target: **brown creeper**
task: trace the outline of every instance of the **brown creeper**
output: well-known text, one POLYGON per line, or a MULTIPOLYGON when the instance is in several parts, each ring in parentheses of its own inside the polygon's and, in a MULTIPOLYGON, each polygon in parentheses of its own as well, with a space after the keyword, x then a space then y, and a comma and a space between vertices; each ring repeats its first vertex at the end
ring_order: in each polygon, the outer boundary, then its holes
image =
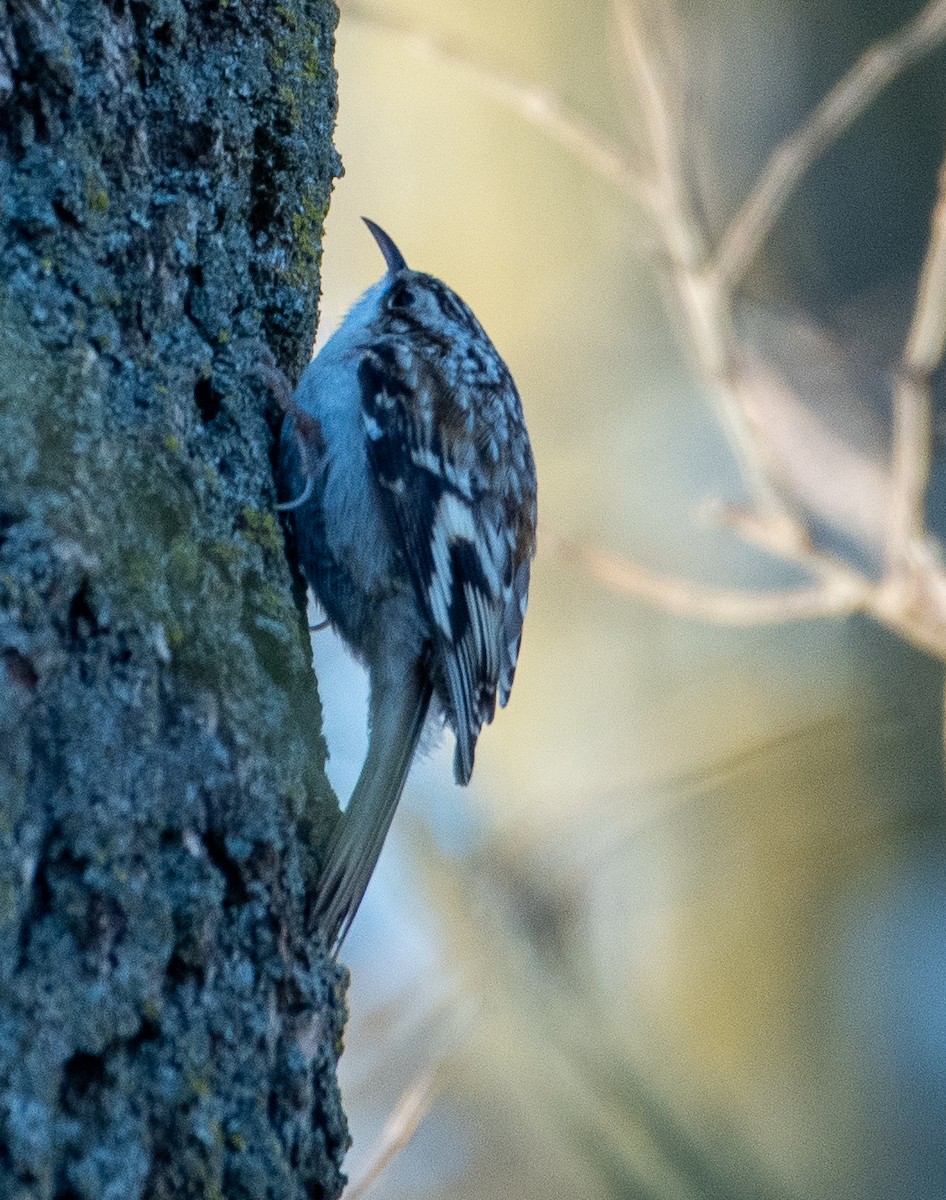
POLYGON ((411 270, 387 233, 365 220, 387 263, 387 274, 363 295, 305 372, 283 427, 280 454, 281 491, 289 497, 301 570, 334 627, 370 670, 369 749, 359 779, 329 845, 317 896, 317 919, 327 943, 337 949, 350 926, 376 864, 428 714, 440 715, 456 734, 454 773, 458 784, 469 782, 479 730, 509 698, 519 649, 536 531, 536 472, 518 394, 510 373, 472 311, 438 278, 411 270))

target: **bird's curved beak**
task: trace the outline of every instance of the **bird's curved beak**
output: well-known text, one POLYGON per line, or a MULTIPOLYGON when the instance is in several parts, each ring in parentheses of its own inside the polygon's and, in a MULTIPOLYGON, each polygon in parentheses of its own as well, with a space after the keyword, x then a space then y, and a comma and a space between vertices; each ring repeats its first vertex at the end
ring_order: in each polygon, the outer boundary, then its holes
POLYGON ((402 254, 388 234, 369 218, 363 217, 364 222, 374 238, 384 258, 388 268, 388 272, 392 274, 402 269, 407 269, 407 264, 402 254))

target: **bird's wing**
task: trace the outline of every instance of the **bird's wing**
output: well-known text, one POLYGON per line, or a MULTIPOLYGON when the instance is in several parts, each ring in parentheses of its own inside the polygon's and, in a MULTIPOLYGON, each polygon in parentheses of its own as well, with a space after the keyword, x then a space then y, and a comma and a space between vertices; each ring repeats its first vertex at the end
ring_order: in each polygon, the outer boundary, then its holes
POLYGON ((491 428, 487 439, 476 426, 485 415, 450 395, 436 369, 417 355, 401 358, 395 345, 380 343, 365 352, 358 368, 366 443, 392 533, 408 567, 420 605, 429 622, 436 661, 449 695, 451 721, 457 737, 455 777, 466 784, 472 771, 475 744, 482 725, 493 718, 498 690, 501 704, 507 701, 518 654, 534 540, 534 472, 526 439, 525 452, 531 475, 531 511, 509 481, 508 463, 503 461, 505 430, 491 428))

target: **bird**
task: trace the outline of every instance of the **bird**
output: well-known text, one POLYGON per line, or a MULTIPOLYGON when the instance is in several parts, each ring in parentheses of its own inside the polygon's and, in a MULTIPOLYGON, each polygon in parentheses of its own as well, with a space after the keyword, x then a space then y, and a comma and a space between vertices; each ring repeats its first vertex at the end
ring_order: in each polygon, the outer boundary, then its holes
POLYGON ((480 730, 509 699, 517 664, 536 544, 537 504, 536 470, 518 391, 508 368, 469 306, 439 278, 410 268, 389 234, 363 217, 386 263, 386 274, 363 294, 305 370, 285 415, 280 439, 278 485, 293 532, 299 569, 332 626, 369 672, 369 742, 366 758, 346 809, 340 815, 325 852, 314 903, 316 925, 327 946, 337 953, 350 927, 377 862, 425 725, 440 721, 455 732, 454 779, 463 786, 470 780, 480 730))

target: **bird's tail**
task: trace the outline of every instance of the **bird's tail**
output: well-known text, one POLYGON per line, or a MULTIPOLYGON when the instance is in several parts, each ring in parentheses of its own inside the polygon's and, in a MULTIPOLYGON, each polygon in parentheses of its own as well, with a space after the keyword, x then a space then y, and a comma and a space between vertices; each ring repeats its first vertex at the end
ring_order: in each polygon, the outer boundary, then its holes
POLYGON ((426 719, 433 688, 426 671, 417 670, 393 687, 384 687, 372 679, 369 747, 366 759, 346 810, 340 817, 329 844, 320 878, 316 903, 316 921, 327 946, 337 952, 347 934, 372 875, 397 806, 426 719))

